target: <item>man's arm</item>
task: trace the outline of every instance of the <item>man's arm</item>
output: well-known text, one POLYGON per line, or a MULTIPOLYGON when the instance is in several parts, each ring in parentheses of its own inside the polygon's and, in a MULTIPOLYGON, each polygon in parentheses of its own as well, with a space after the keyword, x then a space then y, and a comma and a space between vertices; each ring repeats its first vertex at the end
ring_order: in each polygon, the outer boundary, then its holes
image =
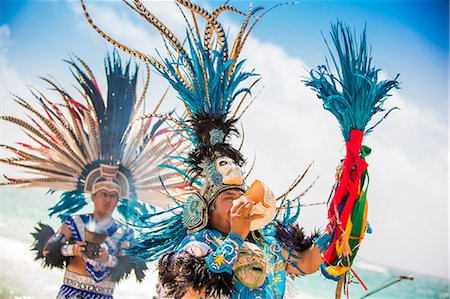
POLYGON ((323 262, 320 251, 319 247, 314 243, 311 247, 301 252, 297 251, 290 251, 284 248, 282 250, 283 257, 284 257, 288 264, 286 270, 289 273, 295 275, 308 275, 313 273, 317 271, 320 267, 323 262))
POLYGON ((277 221, 276 230, 276 239, 282 244, 282 253, 283 257, 287 263, 286 269, 288 273, 295 275, 306 275, 311 274, 318 270, 323 262, 321 254, 324 244, 316 244, 315 241, 319 236, 317 232, 310 236, 305 236, 303 229, 298 226, 297 224, 293 225, 290 224, 286 226, 277 221))
POLYGON ((52 250, 56 250, 54 254, 58 253, 57 249, 59 246, 59 251, 63 256, 68 257, 76 256, 79 257, 84 257, 83 253, 85 250, 85 242, 73 242, 72 237, 72 232, 67 223, 70 221, 71 217, 62 224, 58 231, 48 240, 44 249, 44 257, 51 253, 52 250))
POLYGON ((234 200, 230 212, 230 231, 222 243, 214 250, 208 244, 198 241, 194 238, 185 246, 181 250, 174 252, 170 252, 162 256, 158 264, 160 282, 166 295, 170 297, 182 298, 193 294, 207 297, 230 296, 233 288, 232 279, 232 269, 237 260, 239 251, 244 241, 250 230, 250 224, 255 219, 261 218, 264 215, 248 215, 255 204, 244 197, 239 198, 241 199, 234 200))
POLYGON ((42 259, 44 263, 44 266, 63 268, 68 264, 70 256, 81 256, 84 248, 82 243, 76 244, 68 244, 67 242, 71 237, 71 231, 65 222, 56 233, 49 225, 38 223, 36 230, 32 235, 35 239, 32 250, 36 251, 36 259, 42 259))

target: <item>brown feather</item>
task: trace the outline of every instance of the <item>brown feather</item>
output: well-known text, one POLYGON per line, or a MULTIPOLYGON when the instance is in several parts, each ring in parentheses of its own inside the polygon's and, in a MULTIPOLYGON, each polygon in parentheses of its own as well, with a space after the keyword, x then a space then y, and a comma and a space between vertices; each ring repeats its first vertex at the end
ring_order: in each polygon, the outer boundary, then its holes
POLYGON ((0 116, 0 119, 2 119, 10 122, 22 127, 32 133, 39 138, 49 145, 55 150, 69 160, 73 162, 82 168, 82 165, 78 164, 80 163, 74 159, 66 152, 62 149, 56 144, 50 140, 37 130, 29 124, 22 120, 14 117, 8 116, 0 116))
POLYGON ((149 84, 150 78, 150 71, 149 64, 147 63, 145 63, 146 71, 146 78, 145 83, 141 96, 139 100, 136 104, 131 115, 130 119, 133 119, 142 105, 145 99, 147 92, 149 84))
POLYGON ((301 182, 308 172, 312 165, 313 165, 314 161, 310 163, 310 164, 307 168, 303 173, 304 174, 299 175, 288 190, 280 196, 276 198, 276 202, 277 201, 285 197, 301 182))
MULTIPOLYGON (((219 46, 221 46, 225 45, 226 37, 225 31, 223 29, 222 25, 207 11, 203 8, 195 4, 194 4, 188 0, 176 0, 177 2, 186 7, 190 10, 198 14, 202 17, 209 23, 213 26, 215 32, 216 32, 218 39, 219 46)), ((228 51, 225 47, 224 50, 224 57, 228 58, 228 51)))
POLYGON ((84 3, 84 0, 81 0, 82 8, 85 16, 87 20, 93 29, 98 33, 106 40, 110 43, 127 53, 145 62, 150 61, 155 61, 155 59, 136 50, 131 49, 116 41, 112 38, 110 37, 97 27, 93 21, 90 17, 87 11, 86 7, 84 3))
POLYGON ((134 0, 135 7, 141 16, 143 17, 159 31, 172 45, 181 56, 186 53, 185 49, 183 48, 182 44, 168 28, 158 19, 143 5, 141 1, 137 0, 134 0))
POLYGON ((44 164, 48 164, 58 168, 67 170, 69 172, 76 173, 77 171, 73 168, 65 164, 52 160, 44 159, 40 157, 31 154, 17 149, 13 147, 6 145, 0 144, 0 147, 7 149, 29 161, 44 164))
POLYGON ((66 141, 67 137, 63 136, 59 129, 54 125, 54 123, 37 111, 30 105, 27 102, 20 98, 16 96, 15 101, 23 107, 31 112, 37 116, 51 131, 54 135, 53 136, 57 138, 66 151, 70 152, 73 156, 78 156, 72 149, 66 141))

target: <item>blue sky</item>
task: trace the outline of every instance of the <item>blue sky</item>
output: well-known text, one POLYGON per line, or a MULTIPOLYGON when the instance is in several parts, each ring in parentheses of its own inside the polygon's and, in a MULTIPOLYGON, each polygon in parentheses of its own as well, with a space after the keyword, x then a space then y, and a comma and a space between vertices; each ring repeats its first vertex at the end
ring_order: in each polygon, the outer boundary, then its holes
MULTIPOLYGON (((253 173, 254 178, 262 178, 279 194, 313 160, 317 161, 311 177, 320 174, 321 178, 305 200, 311 202, 323 201, 327 196, 332 183, 334 169, 342 151, 342 141, 337 124, 330 114, 324 111, 312 92, 306 89, 301 82, 304 71, 324 63, 327 52, 321 33, 328 39, 330 23, 340 19, 360 32, 366 23, 368 40, 372 47, 373 63, 382 69, 385 77, 393 78, 400 72, 401 89, 395 92, 388 102, 401 108, 384 121, 366 141, 375 149, 369 161, 372 180, 369 217, 374 233, 365 240, 359 255, 366 260, 448 278, 448 203, 447 199, 448 157, 448 1, 302 1, 297 5, 285 5, 271 12, 257 26, 242 58, 247 58, 247 66, 263 76, 264 89, 243 120, 246 134, 246 155, 251 158, 256 151, 258 164, 253 173), (435 241, 428 250, 427 259, 417 259, 423 252, 417 245, 415 239, 424 237, 435 241), (262 124, 261 119, 271 120, 262 124)), ((20 111, 10 105, 8 92, 29 95, 24 87, 28 84, 44 89, 45 85, 36 76, 51 74, 66 87, 72 82, 63 60, 72 52, 83 58, 91 66, 99 81, 103 79, 102 61, 108 45, 91 29, 80 12, 79 2, 51 1, 1 1, 2 75, 2 114, 20 115, 20 111)), ((115 1, 88 1, 87 5, 94 19, 112 36, 145 52, 154 53, 156 32, 140 18, 132 14, 123 3, 115 1)), ((325 221, 324 207, 307 209, 302 212, 302 224, 309 228, 323 225, 325 221)), ((163 20, 169 20, 169 4, 159 2, 153 5, 163 20)), ((154 91, 149 98, 156 98, 162 93, 164 82, 153 75, 154 91)), ((2 125, 2 142, 7 142, 14 136, 2 125)), ((177 28, 178 33, 183 32, 182 23, 172 18, 169 23, 177 28)), ((243 9, 247 7, 247 1, 230 2, 243 9)), ((241 20, 237 17, 225 18, 235 25, 241 20)), ((271 1, 256 1, 270 7, 276 3, 271 1)))
MULTIPOLYGON (((439 108, 439 101, 446 101, 448 75, 446 66, 448 65, 448 1, 418 1, 301 1, 296 5, 282 6, 266 16, 263 22, 260 22, 254 32, 255 37, 271 41, 283 47, 288 54, 301 57, 310 67, 323 62, 326 51, 321 32, 328 36, 330 22, 339 19, 360 30, 366 22, 370 41, 373 46, 375 64, 391 74, 400 73, 406 95, 416 101, 432 106, 442 113, 438 117, 446 117, 447 113, 439 108), (436 89, 437 96, 430 99, 427 94, 430 88, 436 89), (419 70, 425 74, 421 77, 413 75, 419 70)), ((68 15, 66 1, 14 1, 2 0, 2 23, 7 23, 13 30, 11 42, 19 47, 10 56, 13 60, 35 54, 29 51, 39 43, 48 43, 48 56, 55 54, 55 58, 63 59, 69 52, 82 53, 85 45, 76 41, 83 38, 83 32, 71 25, 78 21, 79 16, 68 15), (59 35, 63 35, 74 38, 60 40, 59 35), (51 16, 51 22, 47 22, 45 15, 51 16)), ((268 7, 278 2, 271 1, 256 1, 254 5, 264 5, 268 7)), ((235 5, 245 8, 245 1, 235 1, 235 5)), ((102 1, 117 7, 120 1, 102 1)), ((45 69, 43 62, 36 67, 45 69)), ((102 44, 98 39, 96 47, 102 44)), ((211 3, 220 3, 218 0, 211 3)))

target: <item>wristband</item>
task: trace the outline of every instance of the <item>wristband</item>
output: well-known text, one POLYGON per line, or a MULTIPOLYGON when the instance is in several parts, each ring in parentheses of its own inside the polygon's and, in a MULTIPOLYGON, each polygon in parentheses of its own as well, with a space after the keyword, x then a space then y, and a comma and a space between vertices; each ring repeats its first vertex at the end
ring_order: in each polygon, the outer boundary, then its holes
POLYGON ((67 257, 72 256, 74 256, 74 245, 72 244, 66 244, 61 247, 60 251, 62 255, 67 257))
POLYGON ((330 236, 328 233, 324 233, 323 235, 316 237, 313 241, 313 242, 319 249, 321 254, 325 252, 329 247, 331 242, 332 241, 330 236))
POLYGON ((118 263, 118 261, 116 257, 112 255, 109 254, 108 257, 108 259, 106 263, 105 264, 107 267, 112 268, 116 267, 118 263))
POLYGON ((228 238, 232 240, 237 243, 239 250, 240 248, 244 242, 244 239, 242 237, 235 233, 231 232, 228 234, 228 238))

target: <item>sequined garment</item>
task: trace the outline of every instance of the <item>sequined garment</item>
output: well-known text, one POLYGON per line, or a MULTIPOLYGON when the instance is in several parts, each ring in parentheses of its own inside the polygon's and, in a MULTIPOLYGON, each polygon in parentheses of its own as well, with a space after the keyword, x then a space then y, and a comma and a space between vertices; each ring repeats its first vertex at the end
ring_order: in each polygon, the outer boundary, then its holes
MULTIPOLYGON (((85 258, 86 264, 86 269, 90 276, 77 275, 72 278, 67 278, 68 273, 75 274, 67 270, 64 282, 59 293, 67 297, 60 298, 70 298, 77 289, 81 292, 89 292, 93 291, 92 295, 83 298, 110 298, 113 293, 115 283, 110 280, 110 268, 98 261, 93 259, 85 258), (102 287, 106 283, 108 287, 102 287), (98 297, 92 296, 98 293, 98 297), (109 295, 105 297, 102 295, 109 295)), ((111 219, 110 223, 106 226, 104 232, 108 235, 101 246, 105 247, 106 245, 108 254, 115 256, 123 255, 123 251, 122 247, 125 242, 130 242, 133 237, 133 231, 120 223, 117 220, 111 219)), ((69 216, 65 223, 69 228, 71 232, 71 239, 77 242, 85 241, 85 235, 86 227, 94 223, 93 214, 87 214, 83 215, 69 216)))
MULTIPOLYGON (((266 277, 263 284, 257 288, 251 289, 243 282, 241 277, 237 277, 235 271, 235 267, 241 257, 244 242, 239 236, 233 234, 225 235, 216 230, 206 229, 199 232, 191 234, 182 242, 179 248, 180 251, 186 251, 195 256, 204 257, 208 268, 211 272, 219 274, 226 272, 233 274, 233 290, 232 295, 228 298, 246 298, 250 299, 262 298, 269 299, 282 298, 285 292, 286 276, 286 261, 282 258, 281 245, 277 239, 271 236, 265 236, 258 241, 254 241, 249 238, 245 240, 245 243, 249 242, 257 246, 261 251, 266 266, 265 273, 266 277)), ((260 269, 255 270, 260 272, 260 269)))

